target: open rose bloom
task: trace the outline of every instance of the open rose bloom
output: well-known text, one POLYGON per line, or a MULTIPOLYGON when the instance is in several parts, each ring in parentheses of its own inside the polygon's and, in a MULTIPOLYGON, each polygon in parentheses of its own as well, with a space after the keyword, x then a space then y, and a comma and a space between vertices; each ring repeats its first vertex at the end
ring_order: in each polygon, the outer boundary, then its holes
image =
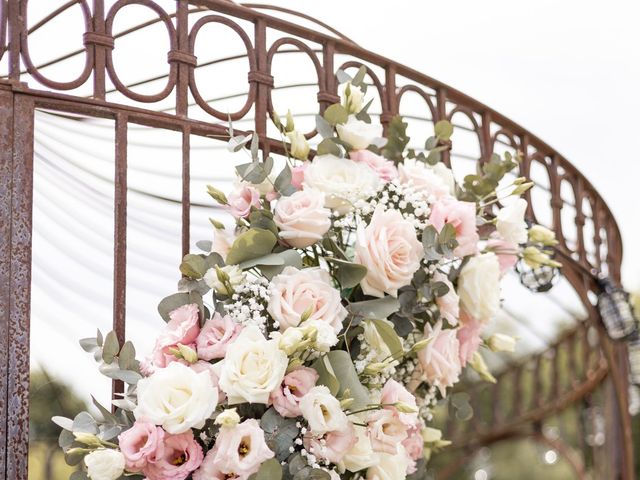
POLYGON ((367 86, 355 79, 342 86, 343 100, 329 109, 334 113, 318 120, 325 137, 320 155, 310 154, 310 146, 291 118, 275 122, 287 149, 287 165, 278 169, 254 156, 250 170, 243 166, 231 192, 224 193, 210 186, 209 192, 235 224, 235 231, 219 228, 210 240, 213 250, 184 256, 179 289, 160 302, 158 311, 167 324, 158 323, 153 350, 138 362, 132 343, 119 344, 115 333, 82 340, 83 348, 94 355, 103 374, 128 384, 123 394, 94 419, 86 412, 76 421, 55 419, 76 442, 61 442, 66 450, 82 447, 84 470, 92 480, 136 474, 150 480, 218 480, 278 477, 282 470, 293 476, 333 479, 339 478, 396 479, 423 475, 432 439, 441 435, 429 425, 434 404, 448 395, 467 369, 482 366, 483 345, 510 352, 517 347, 497 348, 497 340, 511 337, 485 334, 500 308, 502 279, 527 248, 542 251, 554 241, 547 236, 527 234, 526 201, 517 198, 492 211, 486 199, 503 200, 497 192, 487 196, 486 184, 498 186, 495 170, 509 172, 517 166, 517 158, 493 159, 501 167, 479 173, 476 181, 458 185, 451 170, 434 155, 450 144, 450 124, 437 122, 438 135, 426 143, 437 149, 434 154, 397 151, 407 144, 400 118, 392 119, 394 138, 382 138, 382 126, 361 115, 367 86))

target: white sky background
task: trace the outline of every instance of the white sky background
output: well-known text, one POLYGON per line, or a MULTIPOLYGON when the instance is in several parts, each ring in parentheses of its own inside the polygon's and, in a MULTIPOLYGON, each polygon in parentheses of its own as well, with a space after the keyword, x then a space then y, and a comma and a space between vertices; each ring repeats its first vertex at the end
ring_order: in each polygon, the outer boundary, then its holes
MULTIPOLYGON (((394 1, 317 1, 283 0, 272 3, 310 14, 339 30, 365 48, 398 61, 438 79, 487 104, 516 121, 560 151, 590 179, 613 210, 622 231, 625 247, 624 279, 630 288, 640 288, 640 252, 633 247, 640 241, 640 223, 635 196, 640 175, 637 111, 640 107, 640 31, 636 25, 640 8, 635 2, 552 1, 458 0, 442 2, 394 1)), ((76 338, 93 333, 94 325, 109 330, 111 299, 112 200, 97 193, 113 188, 89 175, 79 177, 96 190, 60 188, 64 175, 48 166, 35 165, 49 184, 36 183, 32 356, 35 363, 46 364, 54 373, 74 382, 76 388, 85 397, 91 391, 106 400, 110 382, 100 379, 89 356, 79 349, 76 338), (73 213, 46 201, 52 193, 73 206, 73 213), (38 191, 39 185, 57 191, 38 191)), ((161 323, 155 311, 158 300, 174 290, 179 252, 179 210, 161 210, 156 202, 129 194, 128 305, 128 333, 142 354, 147 352, 161 323), (159 226, 170 232, 158 235, 159 226)), ((109 129, 88 126, 73 138, 64 136, 75 127, 53 122, 39 115, 36 126, 42 134, 39 150, 58 167, 70 159, 89 168, 107 178, 112 178, 112 150, 109 129), (104 138, 104 143, 82 140, 82 135, 91 132, 104 138)), ((130 144, 129 165, 179 175, 180 160, 176 150, 172 160, 165 154, 130 144), (166 155, 161 163, 156 155, 166 155)), ((204 178, 192 185, 192 200, 208 201, 203 189, 209 177, 231 173, 217 164, 212 176, 211 149, 194 150, 194 167, 204 178)), ((507 297, 520 312, 536 310, 538 318, 558 317, 562 312, 547 305, 543 313, 538 298, 525 293, 513 283, 506 285, 507 297)), ((161 177, 130 174, 128 186, 179 198, 180 183, 163 184, 161 177)), ((537 338, 552 339, 551 328, 534 318, 529 330, 512 332, 526 339, 533 350, 542 346, 537 338)), ((135 139, 151 144, 179 144, 180 138, 173 133, 141 132, 135 139)), ((207 211, 192 211, 192 239, 208 238, 207 211)), ((568 296, 566 286, 558 286, 551 294, 564 299, 568 296)), ((48 13, 53 7, 47 0, 39 1, 48 13)), ((216 57, 229 53, 220 48, 216 57)))

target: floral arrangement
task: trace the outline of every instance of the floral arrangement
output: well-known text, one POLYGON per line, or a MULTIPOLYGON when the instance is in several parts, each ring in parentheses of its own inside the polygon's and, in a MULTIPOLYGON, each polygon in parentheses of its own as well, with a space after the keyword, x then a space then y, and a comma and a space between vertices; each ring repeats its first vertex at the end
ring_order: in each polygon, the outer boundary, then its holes
POLYGON ((216 220, 213 241, 197 242, 205 253, 184 256, 178 292, 161 301, 158 310, 167 324, 158 336, 152 354, 140 362, 130 341, 120 345, 114 332, 81 340, 81 347, 94 355, 102 374, 128 384, 124 393, 113 402, 114 411, 97 404, 99 419, 84 411, 73 419, 53 418, 64 429, 59 440, 69 464, 83 466, 70 478, 100 480, 129 477, 153 480, 292 479, 398 479, 423 477, 429 455, 448 444, 430 424, 433 406, 460 380, 463 369, 470 366, 486 380, 495 381, 485 365, 480 346, 496 351, 514 351, 515 339, 498 333, 486 339, 482 332, 500 307, 500 278, 520 259, 531 267, 552 264, 553 233, 539 225, 528 228, 524 218, 527 202, 519 196, 531 186, 523 177, 508 182, 504 176, 517 166, 517 157, 495 155, 459 185, 440 155, 449 148, 453 126, 444 120, 435 124, 435 134, 420 151, 407 148, 406 125, 399 116, 391 121, 384 139, 382 126, 370 121, 363 68, 353 78, 339 71, 343 100, 316 117, 317 131, 323 138, 312 161, 306 137, 296 130, 292 116, 272 118, 282 137, 286 163, 277 174, 273 157, 260 159, 257 136, 235 135, 229 124, 229 150, 249 152, 251 161, 237 167, 238 182, 228 195, 211 186, 208 193, 236 219, 233 233, 216 220))

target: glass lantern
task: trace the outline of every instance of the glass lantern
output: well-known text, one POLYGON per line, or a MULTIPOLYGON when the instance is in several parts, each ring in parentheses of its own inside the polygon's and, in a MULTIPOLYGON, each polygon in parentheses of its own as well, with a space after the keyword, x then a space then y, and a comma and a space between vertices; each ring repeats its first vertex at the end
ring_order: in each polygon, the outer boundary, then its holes
POLYGON ((636 320, 629 302, 628 294, 624 289, 614 286, 612 282, 607 278, 599 279, 599 283, 602 290, 598 297, 598 308, 609 337, 614 340, 619 340, 624 339, 632 335, 636 330, 636 320))
POLYGON ((631 382, 636 385, 640 386, 640 334, 636 331, 629 341, 627 346, 629 358, 629 375, 631 382))
POLYGON ((531 291, 540 293, 549 291, 557 282, 559 278, 559 272, 557 268, 547 265, 543 265, 537 268, 532 268, 524 262, 521 258, 516 265, 515 269, 518 272, 521 284, 531 291))

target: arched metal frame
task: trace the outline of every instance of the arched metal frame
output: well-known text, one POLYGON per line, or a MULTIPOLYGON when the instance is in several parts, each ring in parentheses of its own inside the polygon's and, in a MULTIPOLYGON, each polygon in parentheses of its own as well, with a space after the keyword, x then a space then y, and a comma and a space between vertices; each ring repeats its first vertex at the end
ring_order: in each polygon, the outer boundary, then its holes
MULTIPOLYGON (((601 330, 597 361, 589 363, 584 378, 569 385, 558 385, 556 394, 532 406, 518 406, 511 418, 497 418, 474 440, 486 443, 510 435, 518 425, 535 420, 583 397, 606 377, 611 377, 616 393, 613 448, 617 454, 616 478, 634 479, 630 419, 627 412, 627 379, 625 347, 609 341, 601 329, 598 315, 588 294, 597 291, 596 276, 603 272, 619 283, 622 248, 621 236, 611 211, 588 180, 566 159, 538 137, 486 105, 424 74, 364 49, 332 29, 322 33, 264 13, 265 5, 242 6, 226 0, 175 0, 175 11, 168 12, 154 0, 118 0, 108 10, 103 0, 71 0, 29 28, 27 21, 28 0, 0 0, 0 59, 8 62, 7 76, 0 80, 0 478, 27 479, 29 359, 34 110, 41 108, 115 120, 115 213, 113 327, 122 342, 125 332, 126 238, 127 198, 127 128, 130 123, 177 131, 182 133, 182 251, 187 254, 190 243, 190 135, 225 136, 227 115, 208 105, 199 92, 194 71, 199 67, 194 51, 198 31, 207 23, 220 23, 236 33, 244 45, 249 63, 245 106, 230 116, 237 120, 245 119, 253 111, 253 130, 259 135, 262 152, 282 152, 281 140, 268 137, 267 116, 272 111, 271 94, 274 84, 271 62, 284 45, 307 55, 317 75, 318 113, 337 100, 336 56, 349 57, 344 67, 365 65, 381 102, 380 120, 385 129, 392 117, 400 112, 400 99, 408 92, 417 93, 426 102, 424 119, 433 121, 466 115, 478 140, 481 162, 488 161, 497 141, 523 152, 520 174, 527 176, 535 163, 547 172, 550 204, 529 204, 528 217, 534 221, 545 210, 560 241, 556 253, 564 264, 563 273, 578 293, 589 313, 589 322, 601 330), (165 86, 155 94, 139 94, 121 82, 112 58, 117 38, 126 33, 113 33, 114 18, 128 5, 141 5, 156 13, 158 17, 128 31, 159 23, 166 27, 170 48, 167 53, 168 73, 165 86), (85 66, 76 79, 65 82, 54 81, 41 72, 47 67, 34 65, 29 49, 29 35, 76 3, 81 9, 84 21, 83 48, 72 54, 85 54, 85 66), (576 212, 573 224, 562 221, 562 184, 570 185, 576 212), (210 116, 210 121, 196 120, 190 116, 189 96, 210 116), (131 104, 108 102, 108 80, 131 104), (174 114, 152 108, 154 103, 175 96, 174 114), (82 86, 91 86, 90 98, 64 93, 82 86), (190 26, 189 14, 203 11, 212 13, 190 26), (587 240, 584 225, 587 218, 593 223, 593 234, 587 240), (575 242, 568 241, 566 231, 575 232, 575 242), (267 32, 280 36, 269 44, 267 32)), ((565 348, 568 342, 584 341, 582 326, 551 348, 565 348)), ((443 161, 451 162, 447 152, 443 161)))

